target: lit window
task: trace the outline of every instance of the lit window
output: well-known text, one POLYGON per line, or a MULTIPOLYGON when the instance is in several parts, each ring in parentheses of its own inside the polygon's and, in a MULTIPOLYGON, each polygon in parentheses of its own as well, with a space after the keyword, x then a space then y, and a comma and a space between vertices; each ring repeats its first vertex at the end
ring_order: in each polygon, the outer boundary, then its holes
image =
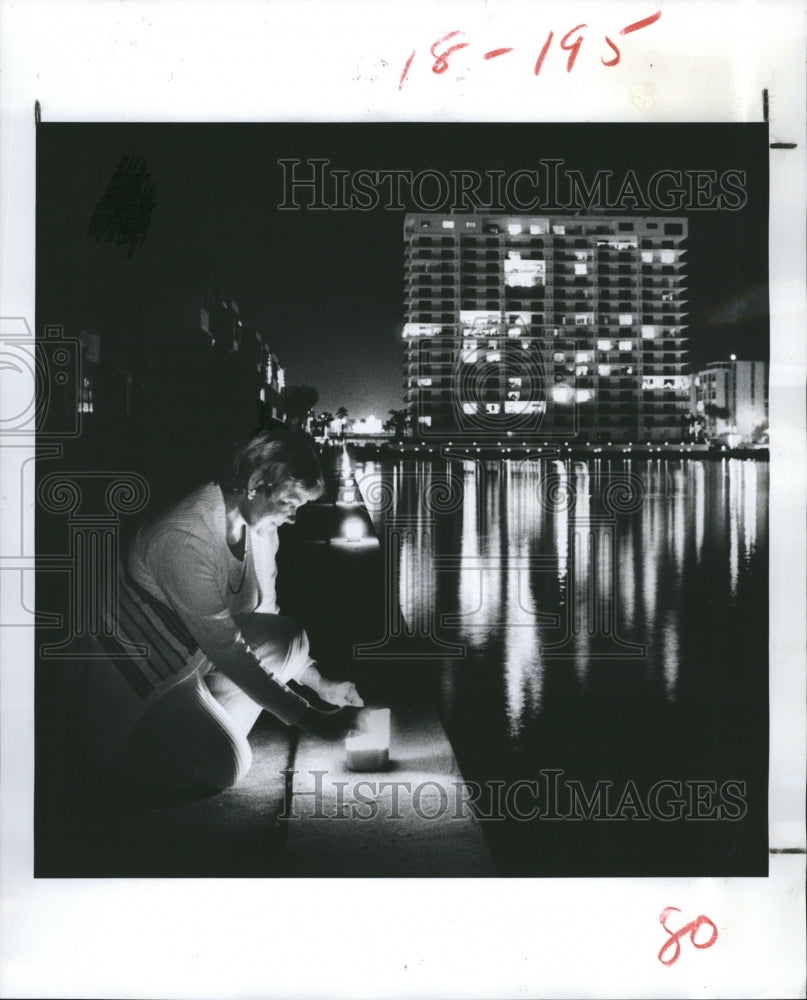
POLYGON ((427 377, 425 378, 418 378, 418 386, 423 387, 430 387, 432 384, 432 379, 427 377))
POLYGON ((521 341, 521 345, 523 349, 528 350, 530 346, 530 341, 526 339, 522 339, 521 341))
POLYGON ((489 340, 488 343, 488 347, 491 349, 496 349, 498 346, 498 341, 496 340, 489 340))
POLYGON ((508 377, 508 384, 510 388, 522 388, 522 377, 508 377))
POLYGON ((576 392, 576 400, 578 403, 582 403, 590 401, 593 397, 593 390, 589 389, 577 389, 576 392))
POLYGON ((586 261, 588 258, 588 251, 575 251, 574 256, 576 261, 586 261))
POLYGON ((499 414, 501 409, 500 403, 486 403, 486 412, 492 415, 499 414))
POLYGON ((431 426, 432 421, 432 417, 429 415, 421 415, 419 418, 419 422, 427 426, 431 426))
POLYGON ((628 326, 632 325, 634 321, 633 314, 621 313, 619 316, 619 326, 628 326))
POLYGON ((475 229, 477 224, 473 221, 467 221, 465 224, 466 229, 475 229))
POLYGON ((509 287, 539 287, 545 285, 545 260, 523 260, 518 252, 510 251, 508 257, 504 262, 505 284, 509 287))
POLYGON ((607 364, 600 364, 598 367, 598 374, 601 376, 609 376, 611 373, 611 365, 607 364))
POLYGON ((490 363, 499 362, 501 359, 501 355, 499 351, 488 351, 486 355, 486 360, 490 363))
POLYGON ((467 350, 462 352, 461 357, 462 362, 467 364, 476 363, 478 360, 478 350, 467 350))
POLYGON ((568 404, 573 398, 573 392, 568 385, 563 384, 554 386, 552 390, 552 397, 554 402, 562 404, 568 404))
POLYGON ((643 339, 654 339, 656 335, 656 327, 652 325, 642 325, 641 331, 643 339))
POLYGON ((587 264, 583 263, 576 263, 574 267, 574 273, 577 275, 584 275, 588 273, 587 264))
POLYGON ((444 220, 442 223, 442 228, 447 229, 453 229, 455 225, 454 221, 448 220, 444 220))
POLYGON ((404 325, 403 336, 406 339, 416 337, 431 337, 436 336, 441 327, 437 324, 429 323, 407 323, 404 325))
POLYGON ((647 263, 652 263, 653 259, 653 251, 642 251, 641 258, 642 262, 647 263))
POLYGON ((463 412, 467 415, 471 415, 476 413, 477 407, 476 403, 464 402, 463 405, 463 412))
POLYGON ((618 346, 620 351, 626 352, 632 350, 632 341, 628 340, 620 340, 618 346))
POLYGON ((588 375, 589 370, 588 365, 582 364, 584 365, 578 365, 576 369, 576 376, 584 376, 588 375))
POLYGON ((612 350, 612 341, 607 339, 600 339, 597 343, 598 350, 606 352, 612 350))
POLYGON ((592 318, 591 314, 585 313, 581 314, 575 314, 575 325, 590 325, 592 318))
POLYGON ((541 222, 543 223, 533 223, 529 225, 529 231, 531 235, 539 235, 548 232, 548 225, 546 221, 541 222))
POLYGON ((670 264, 674 263, 676 258, 676 254, 674 250, 661 250, 661 262, 664 264, 670 264))
POLYGON ((552 232, 557 235, 565 235, 566 230, 565 229, 565 225, 552 225, 552 232))
POLYGON ((522 228, 521 224, 515 223, 510 223, 507 228, 509 235, 518 235, 522 233, 522 228))
POLYGON ((585 351, 576 352, 575 360, 579 363, 586 363, 591 361, 592 357, 591 352, 585 351))
POLYGON ((556 352, 553 356, 553 361, 556 363, 561 363, 565 362, 565 354, 560 352, 556 352))

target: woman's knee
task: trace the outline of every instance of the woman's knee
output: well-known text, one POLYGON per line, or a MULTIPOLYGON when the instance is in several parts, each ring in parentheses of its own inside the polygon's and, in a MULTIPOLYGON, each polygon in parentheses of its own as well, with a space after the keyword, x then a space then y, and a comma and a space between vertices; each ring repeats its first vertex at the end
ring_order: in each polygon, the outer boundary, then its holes
POLYGON ((222 734, 211 734, 201 743, 188 741, 172 745, 160 744, 134 739, 130 745, 129 759, 142 778, 161 785, 190 789, 211 793, 220 792, 237 784, 249 771, 252 763, 252 751, 246 739, 234 734, 228 736, 222 734))
POLYGON ((193 776, 203 788, 216 792, 225 790, 235 785, 246 776, 252 766, 252 751, 247 739, 240 735, 233 734, 217 748, 213 742, 207 745, 203 759, 198 759, 193 776))
POLYGON ((252 752, 246 737, 204 688, 201 681, 195 680, 174 690, 152 707, 134 729, 129 740, 128 759, 141 775, 161 784, 212 791, 221 791, 234 785, 246 775, 252 765, 252 752))
POLYGON ((304 628, 296 620, 280 615, 261 614, 253 613, 239 618, 239 625, 246 640, 263 659, 275 661, 279 670, 309 655, 309 640, 304 628))

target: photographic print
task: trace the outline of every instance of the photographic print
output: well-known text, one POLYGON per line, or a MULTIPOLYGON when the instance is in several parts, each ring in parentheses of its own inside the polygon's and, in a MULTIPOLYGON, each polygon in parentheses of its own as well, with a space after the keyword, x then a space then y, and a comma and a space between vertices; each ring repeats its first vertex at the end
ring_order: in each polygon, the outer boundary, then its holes
POLYGON ((0 900, 3 924, 0 993, 11 996, 599 996, 804 995, 805 305, 803 12, 789 0, 757 3, 448 3, 53 4, 3 4, 0 93, 0 355, 0 900))
POLYGON ((769 490, 768 125, 762 124, 297 123, 257 124, 39 124, 36 145, 36 326, 38 374, 35 874, 39 877, 525 877, 764 876, 768 871, 768 534, 769 490))

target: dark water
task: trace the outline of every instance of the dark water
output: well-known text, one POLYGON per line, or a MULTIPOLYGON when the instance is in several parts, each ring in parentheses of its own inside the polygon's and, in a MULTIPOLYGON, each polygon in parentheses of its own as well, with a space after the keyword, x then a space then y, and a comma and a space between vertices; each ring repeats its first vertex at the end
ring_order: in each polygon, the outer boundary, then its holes
POLYGON ((356 470, 377 529, 386 535, 405 628, 416 636, 422 656, 433 664, 441 711, 465 778, 480 788, 476 806, 491 847, 504 873, 528 875, 760 875, 767 871, 767 523, 768 463, 745 460, 589 460, 585 461, 403 462, 393 465, 366 464, 356 470))

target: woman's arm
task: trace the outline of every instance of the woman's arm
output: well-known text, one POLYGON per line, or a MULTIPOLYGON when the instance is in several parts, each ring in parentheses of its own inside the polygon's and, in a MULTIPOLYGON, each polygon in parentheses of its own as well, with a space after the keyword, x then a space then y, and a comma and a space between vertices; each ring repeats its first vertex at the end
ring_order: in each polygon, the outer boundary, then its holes
POLYGON ((146 557, 147 566, 168 603, 208 657, 219 669, 259 704, 287 724, 297 723, 309 704, 266 671, 244 638, 227 604, 226 583, 215 562, 214 554, 200 537, 184 531, 170 530, 152 538, 146 557))

